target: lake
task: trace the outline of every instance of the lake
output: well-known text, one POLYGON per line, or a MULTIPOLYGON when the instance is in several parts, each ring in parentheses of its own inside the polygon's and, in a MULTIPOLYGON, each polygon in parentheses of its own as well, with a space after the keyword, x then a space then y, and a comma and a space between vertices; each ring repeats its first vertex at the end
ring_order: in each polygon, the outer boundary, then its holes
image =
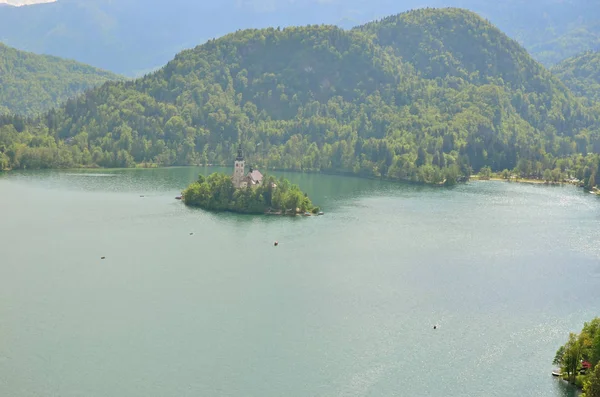
POLYGON ((186 207, 174 197, 199 174, 210 171, 201 167, 160 169, 15 172, 0 175, 0 395, 14 397, 45 396, 128 397, 209 396, 574 396, 573 390, 551 377, 553 355, 571 331, 579 332, 584 322, 600 314, 600 199, 572 186, 557 187, 495 182, 473 182, 448 189, 417 186, 348 177, 286 173, 325 211, 325 216, 289 218, 209 213, 186 207))

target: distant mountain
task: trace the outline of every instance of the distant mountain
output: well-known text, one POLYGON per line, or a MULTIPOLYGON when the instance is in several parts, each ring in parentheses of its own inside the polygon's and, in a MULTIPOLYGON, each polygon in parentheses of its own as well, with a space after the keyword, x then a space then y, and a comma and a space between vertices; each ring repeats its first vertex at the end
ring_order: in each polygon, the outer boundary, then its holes
POLYGON ((330 26, 238 31, 179 54, 161 70, 138 80, 105 84, 51 112, 31 125, 8 117, 0 121, 0 153, 4 144, 4 167, 20 168, 89 166, 126 167, 141 163, 167 165, 206 164, 230 164, 241 141, 249 162, 262 168, 335 172, 437 184, 452 184, 469 174, 488 166, 494 170, 513 169, 521 175, 541 177, 545 170, 559 179, 569 170, 589 180, 591 171, 598 168, 598 158, 587 154, 600 152, 600 119, 597 112, 583 106, 564 86, 519 45, 477 15, 461 9, 427 9, 405 13, 347 31, 330 26))
POLYGON ((51 56, 38 55, 17 50, 6 46, 0 43, 0 113, 15 113, 25 115, 32 115, 43 112, 64 102, 69 98, 76 96, 87 90, 110 80, 117 80, 123 78, 109 72, 103 71, 80 63, 51 56))
POLYGON ((490 83, 528 91, 545 91, 555 83, 545 69, 533 60, 527 52, 515 41, 500 33, 497 28, 469 11, 458 9, 444 9, 442 10, 419 10, 388 17, 376 22, 366 24, 354 29, 375 34, 375 43, 381 46, 392 48, 397 56, 413 65, 418 74, 427 79, 444 78, 457 78, 478 85, 490 83), (538 76, 549 81, 541 85, 531 77, 538 76))
POLYGON ((589 51, 574 57, 564 60, 550 70, 571 89, 576 95, 584 97, 592 101, 596 101, 600 102, 600 52, 589 51))
POLYGON ((439 7, 452 6, 470 9, 490 20, 510 36, 518 40, 539 60, 549 65, 580 52, 600 47, 600 8, 595 0, 503 0, 405 0, 401 2, 390 0, 299 0, 292 1, 246 0, 193 1, 185 0, 60 0, 54 3, 20 7, 0 7, 0 41, 21 49, 73 59, 122 74, 139 75, 163 65, 179 51, 239 29, 293 26, 312 24, 333 24, 347 28, 410 9, 428 6, 439 7))
POLYGON ((600 5, 597 0, 505 0, 499 1, 483 0, 456 0, 461 7, 465 7, 478 12, 498 26, 511 37, 517 40, 531 53, 534 58, 547 66, 555 64, 564 59, 587 50, 600 49, 600 5))

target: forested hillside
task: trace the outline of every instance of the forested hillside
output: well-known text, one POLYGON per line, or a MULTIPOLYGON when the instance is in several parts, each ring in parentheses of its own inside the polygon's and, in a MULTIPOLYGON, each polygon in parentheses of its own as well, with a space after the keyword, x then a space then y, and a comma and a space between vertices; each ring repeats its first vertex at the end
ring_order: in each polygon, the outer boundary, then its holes
POLYGON ((32 115, 46 111, 53 107, 58 106, 69 98, 76 96, 86 90, 99 85, 109 80, 122 79, 119 76, 79 63, 50 56, 38 55, 17 50, 6 46, 0 43, 0 114, 12 112, 24 115, 32 115))
POLYGON ((600 153, 598 110, 584 107, 556 78, 529 57, 521 47, 477 15, 460 9, 425 10, 406 13, 349 31, 329 26, 239 31, 184 52, 158 72, 138 80, 106 84, 67 104, 33 124, 6 119, 0 131, 0 152, 4 153, 4 167, 43 167, 86 166, 123 167, 146 162, 168 165, 231 163, 237 142, 241 141, 251 163, 267 168, 337 172, 418 182, 451 184, 486 165, 496 170, 512 169, 524 176, 540 176, 546 168, 563 175, 571 173, 594 183, 599 158, 589 153, 600 153))
POLYGON ((348 28, 389 15, 422 7, 461 7, 477 12, 524 45, 535 58, 549 66, 580 52, 600 48, 600 8, 596 0, 571 0, 567 1, 545 0, 406 0, 402 1, 378 0, 310 0, 294 1, 248 0, 191 1, 187 0, 61 0, 54 3, 20 7, 0 6, 0 39, 9 45, 20 49, 73 59, 125 75, 136 75, 163 65, 179 51, 239 29, 294 26, 312 24, 332 24, 348 28))
POLYGON ((565 60, 551 69, 553 73, 561 80, 577 95, 586 98, 591 101, 600 101, 600 52, 592 52, 590 51, 565 60))

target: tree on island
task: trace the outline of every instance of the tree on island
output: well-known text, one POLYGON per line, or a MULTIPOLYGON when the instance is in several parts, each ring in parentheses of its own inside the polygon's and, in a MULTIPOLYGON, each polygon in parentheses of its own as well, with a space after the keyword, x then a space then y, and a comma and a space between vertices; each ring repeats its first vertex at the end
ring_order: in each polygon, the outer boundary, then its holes
POLYGON ((292 184, 284 178, 277 179, 271 176, 265 176, 261 185, 253 187, 235 189, 230 176, 222 173, 214 173, 206 177, 200 175, 197 181, 191 184, 183 193, 183 199, 186 205, 193 206, 208 210, 221 211, 227 211, 250 214, 261 214, 269 211, 294 214, 298 211, 303 212, 317 212, 318 208, 314 207, 307 195, 300 190, 298 186, 292 184))

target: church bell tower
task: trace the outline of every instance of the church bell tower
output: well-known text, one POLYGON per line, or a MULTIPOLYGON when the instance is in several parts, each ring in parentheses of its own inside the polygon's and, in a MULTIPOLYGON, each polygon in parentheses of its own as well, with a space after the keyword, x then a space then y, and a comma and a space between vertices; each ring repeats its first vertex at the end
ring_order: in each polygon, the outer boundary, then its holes
POLYGON ((244 177, 245 171, 245 163, 242 150, 241 142, 238 148, 238 153, 236 159, 234 163, 234 170, 232 180, 233 184, 235 188, 240 188, 244 177))

